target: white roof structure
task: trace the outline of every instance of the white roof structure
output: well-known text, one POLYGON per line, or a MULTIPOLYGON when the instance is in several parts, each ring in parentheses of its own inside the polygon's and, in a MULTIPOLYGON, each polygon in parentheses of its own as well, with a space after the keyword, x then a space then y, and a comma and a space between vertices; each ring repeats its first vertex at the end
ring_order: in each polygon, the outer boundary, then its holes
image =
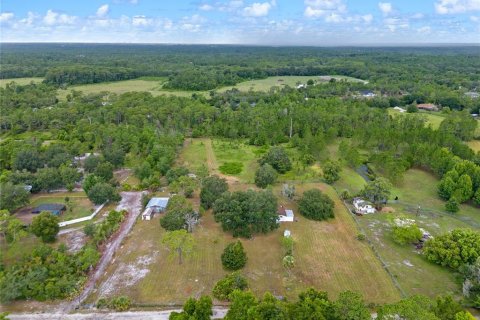
POLYGON ((169 200, 169 198, 167 197, 153 197, 155 198, 151 198, 146 207, 146 208, 157 207, 162 208, 166 208, 168 204, 169 200))
POLYGON ((291 231, 289 230, 285 230, 284 233, 284 237, 291 237, 291 231))

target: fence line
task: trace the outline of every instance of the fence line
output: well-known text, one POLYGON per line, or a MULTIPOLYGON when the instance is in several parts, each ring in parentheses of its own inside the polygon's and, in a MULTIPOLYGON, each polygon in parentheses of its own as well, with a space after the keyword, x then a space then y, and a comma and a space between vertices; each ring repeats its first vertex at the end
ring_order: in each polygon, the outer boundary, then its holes
POLYGON ((61 222, 59 224, 60 227, 62 227, 77 223, 85 221, 91 220, 102 210, 106 203, 104 203, 98 207, 92 214, 88 216, 75 219, 61 222))

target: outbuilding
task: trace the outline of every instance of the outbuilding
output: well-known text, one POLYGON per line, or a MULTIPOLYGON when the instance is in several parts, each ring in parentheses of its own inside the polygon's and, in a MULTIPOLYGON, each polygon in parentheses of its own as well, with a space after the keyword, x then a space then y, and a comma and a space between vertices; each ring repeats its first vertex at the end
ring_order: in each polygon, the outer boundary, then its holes
POLYGON ((34 214, 38 214, 44 211, 46 211, 51 213, 54 215, 59 216, 62 212, 66 210, 66 206, 63 204, 59 204, 54 203, 50 204, 42 204, 38 206, 31 211, 34 214))
POLYGON ((277 212, 278 214, 278 222, 293 222, 294 220, 294 214, 293 210, 287 209, 283 206, 280 206, 277 212))
POLYGON ((167 207, 169 201, 169 197, 154 197, 156 198, 151 198, 150 200, 146 206, 145 210, 142 214, 142 220, 151 220, 153 217, 155 213, 161 213, 165 211, 167 207))

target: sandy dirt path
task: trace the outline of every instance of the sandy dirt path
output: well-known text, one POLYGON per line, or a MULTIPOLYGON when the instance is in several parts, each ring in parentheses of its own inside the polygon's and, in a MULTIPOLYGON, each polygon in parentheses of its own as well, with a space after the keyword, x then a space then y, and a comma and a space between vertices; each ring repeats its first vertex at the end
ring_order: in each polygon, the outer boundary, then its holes
POLYGON ((61 311, 67 313, 72 311, 83 303, 93 290, 97 282, 104 273, 108 265, 111 261, 115 253, 120 246, 123 240, 128 234, 133 226, 137 218, 140 214, 142 210, 141 197, 142 199, 142 192, 121 192, 122 199, 116 209, 117 211, 126 210, 128 214, 119 231, 107 244, 100 260, 92 274, 90 276, 81 294, 71 302, 61 308, 61 311))

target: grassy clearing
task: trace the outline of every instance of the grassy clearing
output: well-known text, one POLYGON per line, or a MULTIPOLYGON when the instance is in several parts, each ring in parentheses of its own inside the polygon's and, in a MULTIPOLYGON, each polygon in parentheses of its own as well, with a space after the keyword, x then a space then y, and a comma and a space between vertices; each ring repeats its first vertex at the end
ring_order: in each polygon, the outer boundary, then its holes
POLYGON ((87 197, 84 192, 61 192, 63 193, 41 194, 33 195, 30 199, 30 204, 27 206, 19 210, 16 214, 17 217, 26 223, 30 223, 35 215, 31 213, 31 210, 38 205, 50 203, 55 203, 66 204, 65 199, 68 196, 71 204, 67 205, 67 210, 62 213, 59 217, 60 221, 65 221, 90 215, 94 209, 94 205, 87 197))
MULTIPOLYGON (((162 86, 166 79, 159 77, 157 78, 154 77, 150 78, 140 78, 136 79, 112 82, 108 82, 93 84, 77 85, 71 86, 64 90, 60 89, 58 92, 58 96, 61 100, 65 100, 67 95, 72 90, 81 91, 85 94, 99 93, 105 91, 106 91, 118 94, 122 94, 128 92, 149 92, 155 96, 164 95, 162 94, 184 97, 190 97, 195 92, 191 91, 172 91, 163 89, 162 86)), ((196 92, 202 94, 206 94, 203 92, 196 92)))
MULTIPOLYGON (((426 210, 431 209, 431 210, 445 212, 445 202, 437 196, 437 188, 439 181, 433 174, 419 169, 411 169, 406 172, 402 183, 392 189, 392 197, 398 196, 400 201, 403 201, 410 204, 419 205, 426 210)), ((474 207, 473 205, 461 204, 459 212, 454 215, 458 217, 467 220, 473 221, 476 225, 480 225, 480 216, 478 207, 474 207)))
MULTIPOLYGON (((480 152, 480 140, 473 140, 468 142, 467 143, 467 144, 472 150, 476 152, 480 152)), ((478 128, 477 129, 478 131, 478 128)))
POLYGON ((194 172, 203 166, 207 164, 207 158, 205 142, 210 139, 199 138, 197 139, 189 139, 185 140, 184 146, 177 161, 178 165, 184 166, 190 169, 190 171, 194 172))
POLYGON ((257 161, 261 154, 264 150, 258 147, 247 145, 243 141, 231 140, 227 141, 223 140, 213 140, 212 145, 215 155, 216 160, 219 166, 225 165, 226 163, 235 162, 241 163, 243 167, 241 172, 237 174, 232 175, 239 178, 242 182, 253 183, 254 179, 254 174, 259 165, 257 161))
MULTIPOLYGON (((378 302, 387 302, 397 300, 399 296, 390 279, 365 243, 355 240, 357 231, 352 220, 331 187, 321 184, 303 184, 297 186, 298 193, 313 187, 322 188, 336 200, 336 219, 326 222, 309 221, 298 215, 298 222, 283 224, 277 230, 266 235, 258 235, 249 240, 242 239, 249 260, 243 272, 246 276, 253 291, 259 296, 267 291, 290 298, 295 298, 298 292, 310 286, 327 291, 333 296, 344 290, 354 290, 364 293, 367 301, 378 302), (283 269, 281 263, 283 252, 281 245, 281 239, 286 228, 290 229, 296 242, 295 251, 296 265, 290 277, 283 269)), ((223 232, 218 224, 214 222, 213 216, 209 210, 203 215, 200 226, 194 231, 196 250, 182 265, 178 265, 178 260, 169 258, 169 253, 161 243, 161 239, 165 232, 159 225, 158 215, 151 221, 138 221, 125 243, 118 253, 114 263, 110 265, 96 292, 89 300, 94 301, 101 296, 120 295, 125 294, 137 303, 156 304, 181 304, 188 297, 211 293, 214 284, 226 274, 221 265, 220 256, 225 246, 235 239, 223 232), (135 274, 146 272, 145 278, 135 279, 135 274)), ((282 203, 297 211, 296 203, 280 199, 282 203)), ((254 186, 247 184, 237 184, 236 188, 246 189, 254 186)), ((281 186, 276 186, 273 192, 278 193, 281 186)), ((198 199, 192 201, 197 205, 198 199)))
MULTIPOLYGON (((412 245, 400 246, 394 243, 390 234, 391 229, 389 221, 399 212, 395 214, 378 213, 361 217, 359 219, 360 223, 366 232, 367 236, 374 244, 381 256, 386 262, 391 272, 394 274, 403 290, 409 295, 418 294, 423 294, 432 297, 437 295, 450 293, 459 296, 461 287, 454 274, 449 270, 429 262, 417 252, 412 245)), ((409 214, 409 218, 416 219, 420 227, 423 227, 434 235, 439 231, 439 218, 432 221, 431 217, 425 216, 418 217, 409 214)), ((451 220, 447 222, 451 229, 456 225, 455 221, 451 220)))
POLYGON ((396 116, 400 116, 398 115, 405 116, 405 115, 412 116, 421 117, 425 119, 427 124, 431 125, 433 129, 438 129, 441 123, 445 118, 441 113, 434 113, 425 111, 421 111, 417 113, 400 113, 399 111, 392 109, 394 108, 389 108, 388 111, 389 115, 396 116))
MULTIPOLYGON (((309 79, 313 80, 317 83, 327 82, 326 78, 321 78, 318 76, 280 76, 278 77, 270 77, 263 79, 247 81, 236 84, 238 85, 225 87, 218 89, 218 92, 224 92, 231 89, 235 88, 241 91, 263 91, 265 92, 269 90, 273 87, 277 87, 281 88, 286 86, 295 87, 299 84, 306 84, 309 79)), ((363 82, 363 80, 357 79, 351 77, 343 76, 324 76, 334 78, 338 80, 343 80, 356 82, 357 81, 363 82)))
POLYGON ((17 83, 19 85, 26 85, 32 83, 30 82, 39 83, 43 81, 43 78, 37 77, 27 77, 25 78, 14 78, 4 79, 0 79, 0 87, 4 88, 5 86, 6 88, 6 84, 13 82, 17 83))

